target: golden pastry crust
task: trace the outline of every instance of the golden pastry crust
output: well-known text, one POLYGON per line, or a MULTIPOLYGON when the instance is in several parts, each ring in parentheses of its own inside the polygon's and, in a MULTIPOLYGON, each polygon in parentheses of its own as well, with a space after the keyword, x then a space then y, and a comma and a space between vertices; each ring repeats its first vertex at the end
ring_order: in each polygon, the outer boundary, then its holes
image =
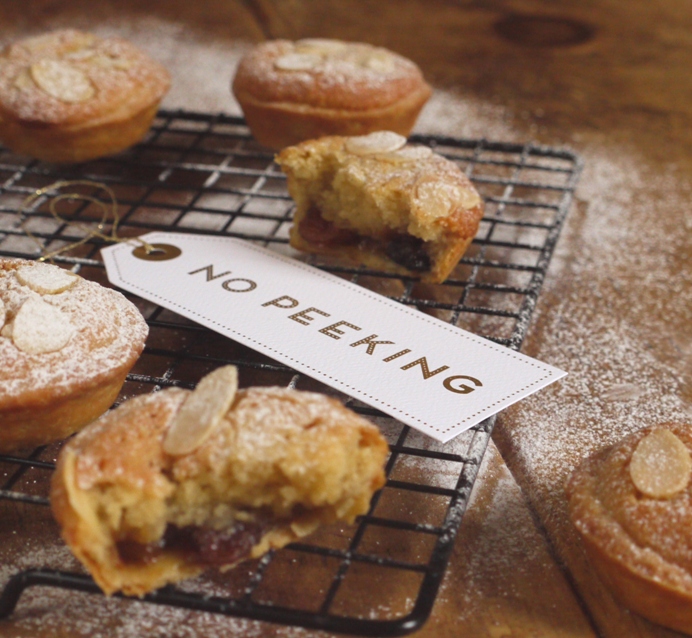
POLYGON ((48 264, 17 259, 0 259, 0 413, 0 453, 29 448, 65 438, 96 418, 110 407, 115 400, 129 371, 140 355, 149 329, 138 310, 123 295, 48 264))
POLYGON ((646 428, 627 437, 615 445, 588 458, 575 470, 567 486, 571 519, 582 537, 590 562, 613 593, 626 607, 658 624, 687 633, 692 632, 692 487, 688 479, 685 487, 666 497, 650 497, 637 488, 633 480, 632 459, 641 441, 653 432, 663 429, 672 432, 688 451, 692 453, 692 425, 665 424, 660 426, 646 428))
POLYGON ((276 159, 287 176, 287 187, 297 206, 290 234, 290 244, 300 251, 343 257, 376 269, 401 275, 419 277, 426 282, 441 283, 448 277, 475 236, 483 213, 482 200, 469 180, 456 164, 425 147, 406 145, 406 139, 391 132, 377 132, 361 137, 328 136, 283 149, 276 159))
POLYGON ((51 488, 51 503, 65 540, 107 595, 116 591, 137 595, 200 573, 214 566, 224 569, 305 536, 321 524, 341 520, 349 522, 367 511, 373 493, 384 484, 383 466, 389 448, 376 427, 327 396, 273 387, 238 390, 230 407, 205 440, 191 452, 175 456, 166 453, 164 442, 172 421, 190 395, 190 391, 173 388, 132 399, 107 414, 73 438, 61 452, 51 488))
POLYGON ((257 140, 268 147, 277 149, 306 140, 328 135, 359 135, 386 128, 408 137, 422 108, 431 95, 431 88, 425 81, 419 67, 411 61, 386 49, 367 44, 315 38, 296 41, 276 40, 256 45, 240 62, 231 88, 242 109, 249 127, 257 140))
POLYGON ((169 89, 170 79, 165 68, 124 39, 113 37, 100 39, 92 34, 73 30, 60 30, 7 45, 0 55, 0 140, 13 151, 51 162, 78 162, 118 152, 127 148, 142 139, 148 130, 162 98, 169 89))

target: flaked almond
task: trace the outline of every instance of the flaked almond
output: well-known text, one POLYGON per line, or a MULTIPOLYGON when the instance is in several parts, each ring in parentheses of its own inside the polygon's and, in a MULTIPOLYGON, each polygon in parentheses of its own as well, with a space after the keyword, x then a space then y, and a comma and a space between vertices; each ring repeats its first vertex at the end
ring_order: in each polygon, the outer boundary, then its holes
POLYGON ((385 51, 372 51, 374 52, 364 55, 359 61, 361 66, 373 71, 380 73, 387 73, 393 70, 395 66, 394 57, 385 51))
POLYGON ((671 430, 660 428, 652 431, 639 442, 632 456, 629 469, 631 478, 637 489, 645 495, 652 498, 665 499, 671 498, 686 488, 689 482, 692 469, 692 459, 686 446, 671 430))
POLYGON ((421 161, 426 159, 432 156, 433 152, 429 147, 423 146, 405 146, 393 152, 378 154, 378 158, 394 163, 407 163, 421 161))
POLYGON ((95 94, 95 90, 89 79, 83 72, 67 61, 44 58, 31 66, 30 71, 32 78, 41 89, 53 97, 63 102, 70 103, 80 103, 91 99, 95 94))
POLYGON ((203 378, 192 393, 187 398, 173 419, 163 441, 163 451, 169 454, 177 456, 191 453, 201 445, 218 425, 232 404, 237 390, 238 382, 237 369, 233 366, 225 366, 215 370, 203 378))
POLYGON ((332 55, 342 52, 347 49, 347 45, 345 42, 337 40, 322 38, 304 38, 296 42, 295 45, 296 52, 305 53, 313 52, 325 55, 332 55))
POLYGON ((76 330, 67 315, 59 309, 37 297, 29 297, 24 302, 15 316, 12 331, 12 338, 15 345, 24 352, 35 355, 53 352, 60 350, 67 345, 76 330))
POLYGON ((315 69, 323 61, 320 56, 310 53, 289 53, 277 58, 274 63, 276 69, 288 71, 307 71, 315 69))
POLYGON ((415 195, 415 202, 424 217, 434 219, 446 217, 459 205, 459 201, 461 194, 461 188, 454 184, 448 184, 435 181, 424 181, 418 185, 415 195))
POLYGON ((22 284, 28 287, 39 294, 59 294, 71 288, 77 281, 79 277, 73 273, 50 264, 38 262, 34 264, 21 267, 16 272, 17 280, 22 284))
POLYGON ((622 402, 633 401, 641 397, 644 392, 644 388, 638 384, 630 383, 622 383, 612 385, 601 394, 601 398, 605 401, 614 402, 622 402))
POLYGON ((22 69, 16 77, 14 83, 15 87, 25 91, 36 87, 37 86, 32 78, 30 73, 28 69, 22 69))
POLYGON ((65 59, 71 61, 84 61, 90 59, 96 55, 96 50, 92 48, 85 47, 72 51, 68 53, 64 56, 65 59))
POLYGON ((443 218, 451 214, 454 210, 462 208, 469 210, 481 205, 481 199, 475 189, 467 188, 455 183, 441 183, 437 181, 426 180, 419 183, 416 189, 414 201, 422 216, 431 219, 443 218))
POLYGON ((3 327, 4 327, 7 317, 7 313, 6 308, 4 303, 1 298, 0 301, 0 332, 3 327))
POLYGON ((13 322, 9 321, 4 324, 0 330, 0 336, 10 339, 12 339, 13 327, 13 322))
POLYGON ((350 137, 346 141, 344 147, 346 151, 358 155, 370 155, 394 152, 406 145, 406 138, 403 136, 391 131, 376 131, 367 135, 350 137))

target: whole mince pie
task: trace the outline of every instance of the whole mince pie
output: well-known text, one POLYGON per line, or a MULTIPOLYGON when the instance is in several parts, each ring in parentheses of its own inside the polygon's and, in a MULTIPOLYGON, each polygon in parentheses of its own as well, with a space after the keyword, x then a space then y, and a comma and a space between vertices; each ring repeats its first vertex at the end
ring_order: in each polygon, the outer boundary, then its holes
POLYGON ((224 570, 309 534, 320 525, 340 521, 350 523, 367 511, 373 494, 385 483, 384 465, 389 449, 378 428, 337 401, 324 395, 275 387, 237 388, 237 369, 224 365, 203 378, 193 391, 171 388, 128 400, 76 435, 61 451, 51 486, 51 505, 65 541, 107 595, 118 591, 139 596, 170 583, 199 574, 212 567, 224 570))
POLYGON ((630 610, 657 624, 692 635, 692 425, 688 423, 664 423, 645 428, 588 457, 574 471, 567 485, 570 517, 581 538, 591 565, 619 602, 630 610))
POLYGON ((0 141, 14 152, 50 162, 67 163, 80 162, 120 152, 140 141, 148 131, 162 99, 169 89, 170 77, 166 69, 129 41, 116 37, 100 38, 93 34, 72 29, 60 29, 7 44, 0 52, 0 141))
POLYGON ((440 283, 448 278, 477 233, 483 210, 482 198, 457 164, 435 153, 429 147, 407 144, 406 138, 391 131, 379 131, 363 136, 330 136, 308 141, 286 148, 276 158, 287 177, 287 187, 296 204, 293 225, 290 232, 290 245, 301 251, 338 257, 385 272, 418 278, 425 282, 440 283))
POLYGON ((148 335, 148 326, 137 308, 121 294, 52 264, 20 259, 0 258, 0 454, 30 449, 66 438, 104 413, 117 398, 129 372, 139 358, 148 335))
POLYGON ((277 150, 302 141, 328 135, 360 135, 383 129, 391 130, 403 135, 409 135, 419 114, 432 92, 419 67, 412 61, 390 50, 364 43, 322 38, 307 38, 296 41, 272 40, 255 45, 240 60, 231 87, 255 139, 262 144, 277 150))

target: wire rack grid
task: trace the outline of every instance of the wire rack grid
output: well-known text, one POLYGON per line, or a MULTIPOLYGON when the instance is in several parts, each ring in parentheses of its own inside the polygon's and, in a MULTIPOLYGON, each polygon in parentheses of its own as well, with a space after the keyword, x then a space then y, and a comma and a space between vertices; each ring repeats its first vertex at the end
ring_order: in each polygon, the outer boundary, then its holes
MULTIPOLYGON (((121 155, 60 168, 0 150, 0 252, 2 256, 35 259, 42 253, 73 246, 54 261, 88 278, 108 286, 98 251, 105 243, 94 236, 85 241, 84 225, 98 225, 102 212, 93 202, 62 200, 58 219, 49 212, 50 193, 33 200, 28 210, 22 209, 27 197, 61 180, 88 180, 107 184, 116 195, 120 236, 135 236, 155 229, 243 238, 304 261, 515 350, 521 346, 582 167, 579 158, 569 151, 539 146, 416 135, 411 141, 426 145, 461 165, 485 200, 486 212, 476 239, 447 282, 434 286, 348 264, 296 253, 287 245, 293 205, 272 154, 255 143, 241 118, 182 111, 161 111, 145 141, 121 155)), ((202 375, 221 364, 238 365, 242 385, 279 385, 336 395, 348 406, 379 424, 390 445, 386 485, 374 498, 369 512, 352 526, 335 526, 221 576, 205 577, 147 595, 146 602, 363 636, 398 636, 419 629, 431 613, 495 420, 490 418, 443 446, 373 409, 265 357, 149 302, 128 295, 145 317, 151 329, 145 351, 126 381, 119 400, 171 386, 192 388, 202 375), (382 591, 383 600, 372 599, 374 591, 382 591)), ((21 456, 0 456, 0 536, 17 532, 6 528, 13 507, 48 508, 48 483, 61 444, 54 444, 21 456)), ((18 568, 0 588, 0 619, 12 615, 27 587, 42 586, 100 594, 98 587, 76 564, 70 571, 48 564, 26 569, 18 568)), ((82 191, 99 198, 103 192, 83 185, 82 191)), ((11 564, 14 557, 0 551, 0 563, 11 564)), ((60 543, 57 529, 47 525, 53 542, 60 543)))

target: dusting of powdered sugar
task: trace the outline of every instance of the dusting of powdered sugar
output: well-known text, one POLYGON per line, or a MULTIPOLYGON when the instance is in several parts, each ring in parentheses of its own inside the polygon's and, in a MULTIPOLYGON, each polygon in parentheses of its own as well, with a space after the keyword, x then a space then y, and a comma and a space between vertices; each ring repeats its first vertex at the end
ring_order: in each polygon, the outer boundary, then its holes
MULTIPOLYGON (((131 638, 136 635, 154 638, 194 638, 201 636, 208 638, 227 638, 232 635, 247 638, 266 638, 270 637, 297 638, 308 635, 306 631, 296 627, 280 626, 212 613, 197 612, 175 607, 81 593, 76 590, 37 586, 25 589, 11 617, 13 636, 47 636, 68 635, 74 638, 131 638)), ((20 559, 0 562, 0 588, 11 576, 36 567, 76 571, 80 570, 64 544, 57 537, 52 541, 34 542, 29 538, 20 559)), ((224 596, 223 588, 203 578, 189 580, 187 585, 203 596, 224 596)))
POLYGON ((36 268, 45 268, 44 264, 20 260, 0 260, 7 267, 0 269, 0 297, 6 310, 5 324, 0 333, 0 402, 10 402, 16 397, 45 393, 50 395, 59 394, 81 384, 95 382, 134 362, 142 347, 148 331, 145 321, 135 307, 122 294, 79 277, 74 285, 59 293, 39 295, 16 276, 16 269, 34 264, 36 268), (47 306, 63 323, 57 322, 52 335, 50 323, 39 322, 45 334, 33 334, 31 325, 24 326, 22 333, 29 331, 33 343, 48 341, 53 342, 56 336, 65 336, 55 349, 22 348, 23 341, 16 343, 12 335, 13 322, 21 319, 28 299, 47 306))
POLYGON ((174 71, 170 89, 162 101, 162 108, 173 109, 181 108, 208 113, 226 113, 232 115, 241 115, 241 110, 230 89, 231 80, 240 59, 254 44, 250 41, 234 40, 222 37, 207 30, 195 29, 183 21, 166 20, 154 15, 140 15, 136 21, 129 15, 109 15, 108 20, 89 26, 89 31, 101 37, 121 37, 131 42, 169 70, 174 71))
POLYGON ((585 167, 577 192, 577 202, 569 217, 544 286, 525 347, 526 353, 569 372, 567 378, 511 407, 506 420, 501 416, 496 434, 502 451, 543 520, 560 528, 567 524, 564 484, 577 464, 585 457, 641 428, 669 421, 692 422, 692 412, 688 387, 692 379, 692 344, 689 338, 689 310, 692 306, 692 275, 684 260, 690 253, 689 225, 692 218, 683 194, 691 192, 692 183, 673 166, 661 174, 656 172, 632 149, 614 148, 609 151, 589 151, 584 155, 585 167), (660 339, 663 324, 669 337, 660 339))
MULTIPOLYGON (((691 406, 680 390, 691 379, 692 339, 662 344, 656 341, 662 321, 681 323, 692 304, 692 288, 689 271, 677 270, 676 254, 688 252, 692 217, 682 192, 691 193, 692 188, 673 166, 666 175, 649 169, 630 147, 596 151, 596 144, 582 144, 585 169, 535 312, 524 352, 569 372, 565 379, 527 398, 500 416, 495 438, 515 477, 553 536, 568 523, 563 484, 580 459, 638 429, 665 420, 692 420, 691 406)), ((154 636, 304 636, 303 630, 172 608, 35 587, 24 593, 12 621, 18 632, 116 638, 139 635, 154 636)), ((185 24, 145 15, 135 21, 114 14, 93 30, 100 35, 116 34, 132 40, 175 73, 173 86, 163 102, 165 107, 241 114, 229 88, 236 65, 252 43, 205 37, 188 29, 185 24)), ((503 467, 493 488, 491 508, 481 534, 471 536, 477 542, 467 548, 457 546, 452 568, 463 576, 444 580, 438 605, 446 605, 458 595, 460 621, 474 613, 489 613, 495 600, 521 594, 515 589, 488 591, 480 578, 490 561, 500 573, 512 573, 523 560, 542 560, 516 484, 503 467), (468 584, 456 593, 460 582, 468 584)), ((415 132, 526 143, 527 131, 517 129, 507 109, 448 91, 436 90, 416 123, 415 132)), ((0 586, 21 567, 69 564, 70 554, 62 543, 40 546, 28 539, 20 560, 0 562, 0 586)), ((447 487, 458 476, 446 466, 426 466, 430 482, 447 487)), ((476 492, 491 478, 482 472, 476 492)))

